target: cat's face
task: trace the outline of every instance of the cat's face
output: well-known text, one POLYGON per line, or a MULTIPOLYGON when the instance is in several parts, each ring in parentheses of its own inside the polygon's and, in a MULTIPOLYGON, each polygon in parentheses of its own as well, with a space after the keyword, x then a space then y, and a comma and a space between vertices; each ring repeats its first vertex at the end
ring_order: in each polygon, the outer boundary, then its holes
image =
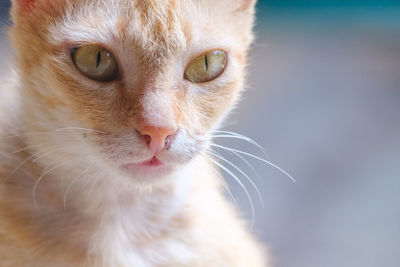
POLYGON ((50 0, 15 1, 13 11, 14 27, 12 33, 18 56, 17 60, 21 71, 24 102, 24 118, 28 125, 26 131, 48 133, 40 136, 32 135, 29 142, 34 145, 44 143, 43 147, 62 145, 54 157, 82 152, 81 161, 96 160, 111 169, 135 177, 147 177, 158 176, 188 162, 206 149, 210 134, 236 102, 242 87, 247 51, 252 39, 251 30, 253 18, 254 1, 246 0, 50 0))

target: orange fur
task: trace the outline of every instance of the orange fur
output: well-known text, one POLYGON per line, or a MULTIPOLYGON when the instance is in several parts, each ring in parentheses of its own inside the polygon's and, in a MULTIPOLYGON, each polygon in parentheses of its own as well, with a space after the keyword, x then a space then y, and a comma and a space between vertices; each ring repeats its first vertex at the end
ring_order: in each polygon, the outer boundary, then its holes
POLYGON ((16 80, 11 87, 0 91, 0 99, 12 99, 0 102, 0 145, 0 178, 0 266, 192 266, 216 266, 257 267, 266 266, 267 262, 262 248, 248 232, 245 225, 222 194, 217 173, 211 165, 210 156, 206 154, 210 140, 210 135, 237 102, 243 87, 248 47, 253 40, 252 30, 255 1, 229 0, 218 1, 212 0, 42 0, 30 1, 14 0, 12 11, 14 25, 11 29, 12 42, 16 50, 16 80), (98 44, 108 49, 116 58, 120 72, 118 80, 102 83, 88 79, 78 71, 71 59, 71 48, 87 44, 98 44), (163 175, 125 173, 120 166, 130 162, 138 162, 152 156, 137 131, 148 126, 152 129, 178 129, 170 147, 157 156, 170 167, 163 175), (183 72, 191 60, 212 49, 227 51, 228 63, 223 74, 213 81, 197 84, 184 80, 183 72))

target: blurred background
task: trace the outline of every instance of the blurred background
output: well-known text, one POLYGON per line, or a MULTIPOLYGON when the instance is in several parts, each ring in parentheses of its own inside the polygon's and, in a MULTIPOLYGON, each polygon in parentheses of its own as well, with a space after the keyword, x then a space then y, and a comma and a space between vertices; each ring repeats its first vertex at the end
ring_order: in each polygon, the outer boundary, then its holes
MULTIPOLYGON (((254 203, 255 215, 253 230, 262 241, 269 245, 276 267, 400 267, 400 1, 391 0, 260 0, 258 4, 257 40, 252 50, 247 91, 241 104, 227 121, 224 130, 240 133, 252 138, 265 148, 267 155, 251 144, 238 139, 216 138, 216 143, 266 158, 281 167, 296 179, 296 184, 279 170, 246 155, 241 155, 252 164, 258 175, 239 157, 223 150, 217 150, 251 177, 262 195, 264 206, 258 198, 256 191, 243 175, 227 163, 222 161, 229 168, 243 181, 254 203)), ((230 175, 225 175, 237 203, 247 218, 252 219, 251 205, 245 193, 230 175)), ((10 57, 4 30, 0 38, 1 51, 0 72, 7 68, 5 57, 10 57)), ((9 3, 5 0, 0 1, 2 25, 6 25, 9 3)))

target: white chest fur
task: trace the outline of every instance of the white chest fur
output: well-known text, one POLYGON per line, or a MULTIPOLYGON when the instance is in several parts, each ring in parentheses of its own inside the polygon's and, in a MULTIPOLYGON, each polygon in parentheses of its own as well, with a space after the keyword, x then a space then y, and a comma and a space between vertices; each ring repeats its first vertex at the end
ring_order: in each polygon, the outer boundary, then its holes
POLYGON ((185 224, 185 210, 192 186, 193 177, 188 176, 187 171, 182 170, 176 178, 176 182, 167 190, 156 190, 140 192, 121 192, 117 200, 102 211, 101 221, 90 242, 89 254, 93 261, 93 266, 133 266, 137 267, 168 266, 183 266, 196 261, 196 255, 191 244, 191 228, 185 224))

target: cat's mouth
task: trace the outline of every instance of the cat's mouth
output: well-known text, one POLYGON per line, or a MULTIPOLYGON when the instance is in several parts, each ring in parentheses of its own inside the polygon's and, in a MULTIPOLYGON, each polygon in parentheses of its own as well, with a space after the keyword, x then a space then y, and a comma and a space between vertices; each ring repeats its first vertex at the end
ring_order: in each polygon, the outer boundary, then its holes
POLYGON ((156 156, 154 156, 149 160, 148 160, 138 163, 133 163, 127 164, 127 166, 134 165, 134 166, 145 167, 159 167, 164 165, 164 163, 159 160, 156 156))
POLYGON ((172 166, 161 161, 157 156, 153 156, 151 159, 136 163, 130 163, 122 165, 121 168, 123 171, 128 173, 132 175, 141 175, 146 174, 144 175, 154 174, 161 175, 167 173, 172 170, 172 166))

